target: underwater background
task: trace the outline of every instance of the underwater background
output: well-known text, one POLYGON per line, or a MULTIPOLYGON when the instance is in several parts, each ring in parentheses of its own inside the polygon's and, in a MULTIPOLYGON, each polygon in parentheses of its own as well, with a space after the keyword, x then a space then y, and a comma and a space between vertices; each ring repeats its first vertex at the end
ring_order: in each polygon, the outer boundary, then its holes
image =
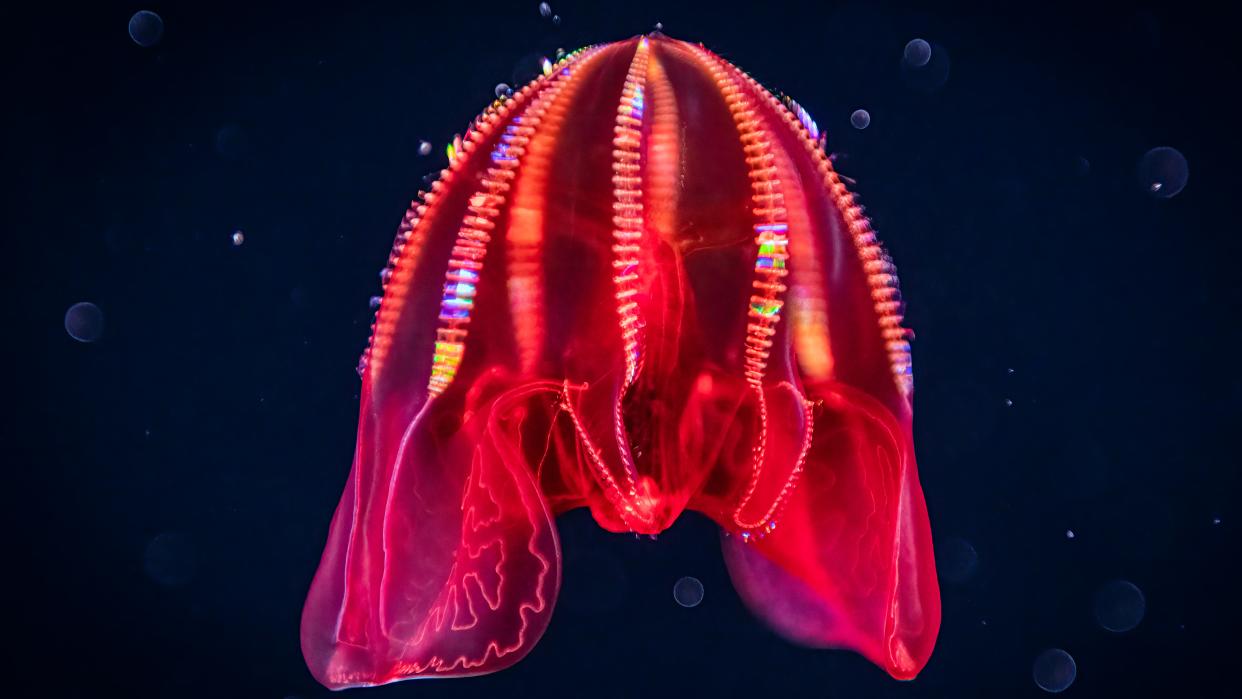
POLYGON ((304 666, 298 620, 353 453, 360 384, 356 373, 391 238, 409 201, 446 162, 444 148, 495 95, 498 83, 519 87, 540 71, 543 56, 653 30, 702 43, 811 112, 899 267, 914 343, 916 452, 937 548, 944 616, 937 648, 922 675, 902 684, 853 652, 801 649, 779 639, 743 608, 724 571, 715 524, 690 512, 656 540, 604 533, 582 509, 559 519, 565 573, 556 612, 544 640, 514 668, 479 678, 417 682, 347 692, 354 697, 931 697, 952 696, 1157 696, 1228 688, 1238 653, 1238 370, 1238 130, 1233 100, 1240 68, 1235 17, 1189 3, 1129 5, 647 2, 463 3, 245 3, 225 1, 15 8, 9 16, 5 323, 11 415, 0 422, 9 478, 10 673, 45 696, 326 697, 304 666))

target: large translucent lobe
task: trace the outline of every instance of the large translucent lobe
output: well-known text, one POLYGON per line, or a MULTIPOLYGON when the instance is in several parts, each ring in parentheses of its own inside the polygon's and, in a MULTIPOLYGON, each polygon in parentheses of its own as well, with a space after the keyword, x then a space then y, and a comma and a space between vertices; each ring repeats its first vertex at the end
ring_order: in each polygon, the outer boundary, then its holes
MULTIPOLYGON (((560 581, 560 553, 552 518, 567 509, 588 505, 599 524, 612 531, 659 532, 688 506, 720 523, 727 565, 743 601, 779 633, 800 644, 855 649, 896 677, 911 678, 928 662, 941 613, 927 516, 914 464, 909 396, 895 383, 866 273, 839 196, 833 196, 817 163, 779 109, 751 85, 745 88, 773 150, 775 173, 786 193, 792 248, 816 256, 810 288, 826 302, 828 375, 808 375, 797 351, 789 312, 778 322, 764 378, 757 387, 744 380, 744 351, 755 261, 752 185, 738 129, 705 51, 654 35, 649 40, 641 174, 647 217, 638 301, 645 329, 640 372, 628 387, 613 275, 615 125, 619 95, 639 49, 639 39, 608 45, 574 68, 576 80, 536 127, 510 196, 520 192, 523 210, 499 209, 475 301, 464 360, 448 390, 433 398, 427 388, 446 266, 470 199, 478 189, 501 130, 480 139, 436 192, 385 294, 372 350, 382 350, 364 373, 356 456, 301 623, 304 656, 317 680, 334 689, 419 677, 482 674, 507 667, 528 653, 548 625, 560 581), (669 149, 655 158, 651 142, 669 149)), ((502 126, 531 104, 529 98, 505 114, 502 126)))

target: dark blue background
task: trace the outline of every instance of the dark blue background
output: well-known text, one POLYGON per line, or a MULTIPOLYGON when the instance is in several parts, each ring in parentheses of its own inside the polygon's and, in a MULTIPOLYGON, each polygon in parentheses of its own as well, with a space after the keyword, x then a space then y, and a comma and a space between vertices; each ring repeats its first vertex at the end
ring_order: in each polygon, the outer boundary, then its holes
POLYGON ((1107 9, 1034 3, 982 8, 775 3, 558 2, 556 27, 529 1, 506 3, 116 3, 15 10, 6 17, 7 175, 4 249, 11 416, 3 421, 10 544, 9 677, 39 684, 41 696, 320 696, 298 650, 298 615, 351 459, 357 411, 355 363, 367 339, 372 295, 398 220, 426 174, 443 166, 443 148, 526 58, 647 31, 659 20, 671 36, 702 41, 771 87, 793 95, 817 117, 900 267, 915 343, 919 466, 937 539, 964 538, 978 551, 978 570, 963 584, 943 583, 944 623, 935 656, 916 682, 897 683, 853 653, 795 649, 745 613, 727 581, 713 525, 690 514, 657 541, 603 534, 582 511, 563 518, 564 590, 547 636, 516 668, 483 678, 402 684, 350 695, 544 697, 1042 696, 1030 676, 1035 655, 1052 646, 1071 652, 1080 672, 1068 696, 1144 696, 1215 689, 1234 673, 1238 654, 1238 460, 1237 279, 1238 56, 1233 18, 1179 2, 1107 9), (1091 613, 1094 591, 1112 578, 1131 579, 1147 594, 1147 617, 1125 635, 1099 629, 1091 613), (1190 184, 1175 199, 1154 199, 1139 186, 1136 163, 1149 148, 1175 146, 1190 162, 1190 184), (917 35, 941 45, 952 60, 947 84, 930 94, 909 88, 899 70, 902 46, 917 35), (83 299, 99 304, 108 322, 101 341, 77 344, 62 328, 64 309, 83 299), (179 534, 168 559, 190 575, 182 585, 159 585, 144 565, 151 540, 165 531, 179 534), (126 36, 131 13, 155 9, 167 23, 162 43, 144 50, 126 36), (702 579, 707 598, 694 610, 674 605, 671 586, 683 574, 702 579), (851 129, 848 115, 861 106, 873 116, 868 130, 851 129), (431 157, 416 154, 422 138, 436 144, 431 157))

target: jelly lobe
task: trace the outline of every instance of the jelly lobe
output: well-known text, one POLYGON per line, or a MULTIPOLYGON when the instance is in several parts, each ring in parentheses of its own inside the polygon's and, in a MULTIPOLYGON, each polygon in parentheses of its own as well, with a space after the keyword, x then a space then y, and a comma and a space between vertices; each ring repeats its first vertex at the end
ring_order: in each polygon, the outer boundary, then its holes
POLYGON ((302 616, 303 651, 313 675, 332 689, 425 676, 460 676, 496 671, 524 657, 546 628, 560 584, 560 554, 553 517, 583 505, 610 531, 659 533, 689 507, 721 524, 729 572, 747 605, 783 635, 802 644, 854 648, 898 678, 914 677, 930 656, 941 615, 929 527, 913 457, 909 348, 893 265, 820 148, 815 124, 796 103, 781 101, 704 48, 655 34, 574 52, 478 118, 438 181, 402 221, 362 373, 362 404, 354 463, 302 616))

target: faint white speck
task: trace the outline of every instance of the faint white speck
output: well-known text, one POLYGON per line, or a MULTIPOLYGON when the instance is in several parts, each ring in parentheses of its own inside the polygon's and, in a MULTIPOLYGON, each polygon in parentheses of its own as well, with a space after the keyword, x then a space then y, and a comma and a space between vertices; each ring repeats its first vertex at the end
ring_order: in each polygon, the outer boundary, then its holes
POLYGON ((1067 529, 1065 533, 1066 538, 1069 539, 1074 539, 1076 536, 1075 532, 1071 529, 1067 529))
POLYGON ((240 230, 237 230, 232 233, 231 239, 232 245, 236 247, 240 246, 244 243, 245 239, 244 233, 240 230))

